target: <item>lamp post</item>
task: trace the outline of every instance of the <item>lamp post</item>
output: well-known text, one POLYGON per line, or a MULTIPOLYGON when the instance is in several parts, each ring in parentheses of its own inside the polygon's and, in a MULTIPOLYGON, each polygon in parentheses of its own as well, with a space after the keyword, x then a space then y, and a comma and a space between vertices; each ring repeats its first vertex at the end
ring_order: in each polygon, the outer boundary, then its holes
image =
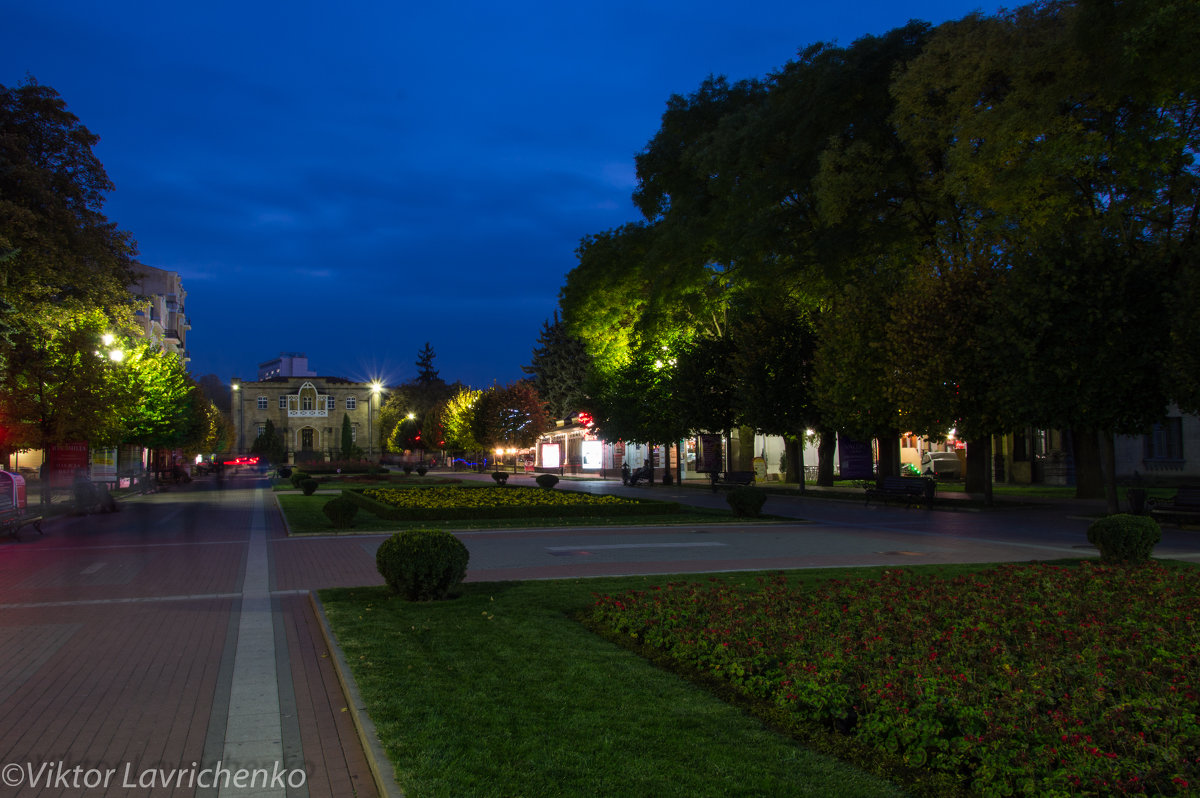
POLYGON ((377 381, 372 381, 370 385, 370 394, 368 398, 368 461, 373 457, 373 446, 374 442, 373 435, 373 405, 376 401, 381 389, 381 384, 377 381))

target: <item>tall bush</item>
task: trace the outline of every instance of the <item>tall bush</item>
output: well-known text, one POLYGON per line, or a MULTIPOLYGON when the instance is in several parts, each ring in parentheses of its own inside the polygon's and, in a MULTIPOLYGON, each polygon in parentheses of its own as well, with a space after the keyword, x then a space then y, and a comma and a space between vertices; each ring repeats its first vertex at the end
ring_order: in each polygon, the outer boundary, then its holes
POLYGON ((757 517, 766 499, 766 492, 760 488, 749 486, 737 486, 727 494, 727 501, 736 516, 743 517, 757 517))
POLYGON ((1149 560, 1153 548, 1161 539, 1161 529, 1157 521, 1150 517, 1127 514, 1115 514, 1099 519, 1090 525, 1087 533, 1088 541, 1099 549, 1102 561, 1115 562, 1140 563, 1149 560))
POLYGON ((376 555, 377 568, 391 589, 411 601, 423 601, 443 599, 465 577, 469 556, 466 546, 451 533, 438 529, 415 528, 394 534, 380 545, 376 555))

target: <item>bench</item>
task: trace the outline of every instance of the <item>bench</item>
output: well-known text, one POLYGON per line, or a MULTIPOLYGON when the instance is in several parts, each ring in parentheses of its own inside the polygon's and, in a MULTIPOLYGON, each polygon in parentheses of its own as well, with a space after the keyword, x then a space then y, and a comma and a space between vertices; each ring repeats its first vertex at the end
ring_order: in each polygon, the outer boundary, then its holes
POLYGON ((865 496, 867 505, 873 499, 882 500, 885 504, 894 499, 910 504, 917 502, 931 506, 936 489, 936 483, 933 479, 924 477, 916 478, 892 476, 887 476, 875 485, 866 489, 865 496))
POLYGON ((1153 516, 1177 517, 1183 519, 1200 517, 1200 486, 1183 486, 1177 489, 1175 497, 1168 499, 1151 499, 1147 501, 1148 512, 1153 516))
POLYGON ((20 510, 8 510, 0 514, 0 534, 13 537, 18 539, 21 528, 28 525, 32 525, 40 535, 44 534, 41 528, 42 515, 29 515, 20 510))
POLYGON ((751 485, 756 481, 756 475, 754 471, 732 471, 730 472, 710 472, 709 476, 711 481, 712 491, 716 492, 719 484, 751 485))

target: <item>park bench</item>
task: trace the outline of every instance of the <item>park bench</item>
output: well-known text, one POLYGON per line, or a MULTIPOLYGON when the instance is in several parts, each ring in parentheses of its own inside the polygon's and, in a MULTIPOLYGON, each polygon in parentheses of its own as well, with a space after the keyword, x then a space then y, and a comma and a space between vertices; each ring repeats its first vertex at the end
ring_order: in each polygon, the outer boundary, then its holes
POLYGON ((1175 496, 1169 499, 1152 499, 1147 502, 1149 513, 1155 517, 1166 517, 1181 520, 1187 520, 1200 518, 1200 486, 1181 486, 1177 491, 1175 496))
POLYGON ((23 510, 12 509, 0 512, 0 535, 9 536, 18 539, 22 526, 33 526, 40 535, 44 534, 41 528, 42 515, 27 514, 23 510))
POLYGON ((866 489, 865 496, 867 505, 872 500, 882 500, 885 504, 894 499, 910 504, 921 503, 931 506, 936 488, 936 483, 931 479, 922 477, 920 478, 887 476, 875 485, 866 489))
POLYGON ((756 481, 756 475, 754 471, 732 471, 730 472, 710 472, 709 476, 711 481, 712 491, 716 492, 719 484, 750 485, 756 481))

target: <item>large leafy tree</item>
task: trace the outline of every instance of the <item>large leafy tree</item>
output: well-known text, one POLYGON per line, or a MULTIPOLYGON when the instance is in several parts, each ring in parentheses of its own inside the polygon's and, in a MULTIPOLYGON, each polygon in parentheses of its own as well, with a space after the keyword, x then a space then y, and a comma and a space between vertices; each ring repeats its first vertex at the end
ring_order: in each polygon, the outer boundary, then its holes
POLYGON ((136 248, 129 234, 118 229, 102 212, 105 196, 114 188, 93 150, 99 139, 68 111, 65 101, 52 88, 39 85, 32 78, 16 88, 0 85, 0 254, 7 255, 0 262, 0 293, 21 312, 47 302, 62 302, 73 298, 93 307, 112 308, 129 304, 130 267, 136 248))
POLYGON ((103 343, 109 333, 109 319, 100 310, 85 310, 66 304, 59 306, 43 306, 40 313, 19 319, 4 348, 6 367, 0 376, 9 442, 13 449, 45 449, 48 445, 86 440, 98 445, 117 445, 126 433, 123 414, 130 411, 135 396, 130 382, 118 376, 122 365, 108 355, 116 349, 103 343))
POLYGON ((443 405, 440 412, 440 418, 444 434, 444 444, 447 449, 458 451, 480 451, 487 447, 475 435, 475 409, 484 392, 480 390, 463 386, 458 388, 443 405))
POLYGON ((535 388, 527 381, 518 381, 505 386, 494 386, 480 396, 474 405, 473 437, 490 448, 501 447, 515 447, 522 448, 532 446, 549 425, 549 418, 544 405, 535 388))

